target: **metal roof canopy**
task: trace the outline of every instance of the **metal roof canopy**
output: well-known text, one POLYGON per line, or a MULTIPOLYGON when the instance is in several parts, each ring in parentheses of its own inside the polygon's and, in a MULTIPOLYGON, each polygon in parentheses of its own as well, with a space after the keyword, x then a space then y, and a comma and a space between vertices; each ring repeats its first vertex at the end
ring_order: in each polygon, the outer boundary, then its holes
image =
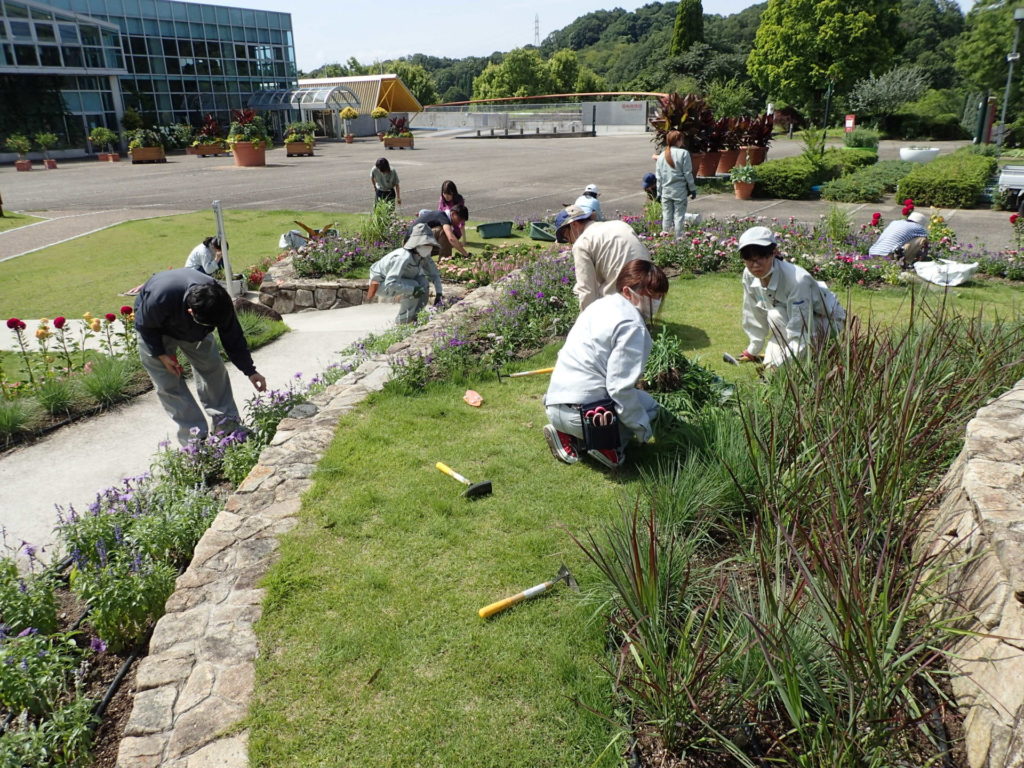
POLYGON ((424 108, 397 74, 377 74, 344 77, 299 79, 299 87, 318 87, 335 86, 349 88, 358 98, 358 109, 367 113, 375 107, 380 107, 390 112, 421 112, 424 108))
POLYGON ((345 86, 334 85, 330 86, 304 87, 289 89, 265 90, 254 92, 248 103, 249 108, 268 111, 279 110, 340 110, 346 106, 359 107, 359 101, 354 92, 345 86))

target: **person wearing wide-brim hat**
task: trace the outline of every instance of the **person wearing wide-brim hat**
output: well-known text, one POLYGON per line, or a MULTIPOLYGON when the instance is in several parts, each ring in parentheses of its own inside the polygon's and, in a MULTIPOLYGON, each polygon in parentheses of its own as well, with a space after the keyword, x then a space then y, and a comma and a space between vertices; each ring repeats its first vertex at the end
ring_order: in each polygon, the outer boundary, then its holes
POLYGON ((434 305, 439 305, 443 297, 441 277, 431 255, 439 245, 427 224, 418 224, 413 227, 403 246, 387 254, 370 267, 370 280, 367 295, 367 303, 379 292, 386 297, 400 297, 399 311, 395 321, 400 324, 414 322, 418 314, 427 304, 429 292, 428 276, 433 283, 435 292, 434 305))
POLYGON ((929 244, 927 225, 929 220, 924 214, 911 210, 905 219, 897 219, 889 223, 869 249, 869 255, 887 257, 900 261, 902 269, 910 269, 915 262, 926 260, 929 244))
POLYGON ((768 227, 756 226, 745 231, 739 239, 738 248, 745 267, 742 277, 743 291, 742 326, 749 339, 748 347, 737 357, 742 361, 761 363, 771 368, 808 354, 815 344, 842 330, 847 314, 825 283, 816 280, 804 269, 779 257, 776 235, 768 227))
POLYGON ((558 213, 555 220, 556 240, 562 243, 571 243, 576 277, 574 292, 579 299, 581 311, 599 298, 616 294, 616 279, 626 263, 636 259, 650 261, 650 255, 630 225, 620 220, 614 220, 601 222, 595 221, 593 212, 572 204, 558 213))

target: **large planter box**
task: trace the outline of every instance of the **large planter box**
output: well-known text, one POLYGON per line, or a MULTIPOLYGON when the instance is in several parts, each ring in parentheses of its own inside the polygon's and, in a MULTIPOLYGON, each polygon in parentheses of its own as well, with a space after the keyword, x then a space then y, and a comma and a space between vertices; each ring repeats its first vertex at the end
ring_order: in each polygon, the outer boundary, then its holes
POLYGON ((206 157, 207 156, 216 156, 229 153, 230 151, 225 145, 219 144, 203 144, 199 145, 191 146, 185 150, 189 154, 206 157))
POLYGON ((166 155, 163 147, 138 147, 130 150, 131 160, 132 164, 149 163, 166 163, 166 155))
POLYGON ((115 152, 116 153, 112 153, 98 152, 97 155, 97 159, 101 162, 120 162, 120 154, 115 152))
POLYGON ((241 167, 261 167, 266 165, 266 145, 262 143, 256 144, 249 142, 237 142, 232 146, 235 165, 241 167))
POLYGON ((385 136, 383 140, 386 149, 391 149, 395 148, 402 149, 407 148, 414 149, 414 137, 389 137, 385 136))
POLYGON ((299 156, 314 156, 314 148, 312 143, 300 142, 286 142, 286 156, 290 157, 299 156))
POLYGON ((499 237, 507 237, 511 236, 513 224, 511 220, 498 222, 488 223, 477 225, 476 230, 479 235, 485 239, 499 237))
POLYGON ((27 159, 20 159, 15 161, 15 167, 17 171, 32 171, 32 161, 27 159))

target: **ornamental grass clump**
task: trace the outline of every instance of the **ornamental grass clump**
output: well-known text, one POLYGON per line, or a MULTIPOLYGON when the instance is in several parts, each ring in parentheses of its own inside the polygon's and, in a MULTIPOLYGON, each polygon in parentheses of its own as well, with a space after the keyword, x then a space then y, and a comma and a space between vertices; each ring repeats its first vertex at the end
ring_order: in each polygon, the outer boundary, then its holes
POLYGON ((127 398, 131 386, 140 372, 140 365, 137 360, 121 357, 108 357, 104 356, 93 361, 90 370, 82 375, 79 381, 79 385, 84 393, 98 404, 105 406, 110 406, 127 398))

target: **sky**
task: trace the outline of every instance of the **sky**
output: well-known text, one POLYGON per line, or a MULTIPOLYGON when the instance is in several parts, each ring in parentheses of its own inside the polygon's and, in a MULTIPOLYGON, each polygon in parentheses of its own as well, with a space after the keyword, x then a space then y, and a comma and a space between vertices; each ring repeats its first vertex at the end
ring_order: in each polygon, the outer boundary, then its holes
MULTIPOLYGON (((562 0, 451 0, 435 3, 424 0, 378 0, 374 2, 324 2, 320 0, 206 0, 214 4, 291 13, 298 68, 307 72, 327 63, 344 62, 353 57, 364 64, 420 53, 453 58, 489 55, 496 51, 506 51, 534 42, 535 18, 539 18, 539 36, 541 41, 551 32, 567 25, 580 16, 596 10, 620 7, 632 11, 647 2, 593 2, 562 0)), ((754 4, 754 0, 704 0, 704 13, 729 15, 754 4)), ((957 0, 966 13, 973 0, 957 0)))

